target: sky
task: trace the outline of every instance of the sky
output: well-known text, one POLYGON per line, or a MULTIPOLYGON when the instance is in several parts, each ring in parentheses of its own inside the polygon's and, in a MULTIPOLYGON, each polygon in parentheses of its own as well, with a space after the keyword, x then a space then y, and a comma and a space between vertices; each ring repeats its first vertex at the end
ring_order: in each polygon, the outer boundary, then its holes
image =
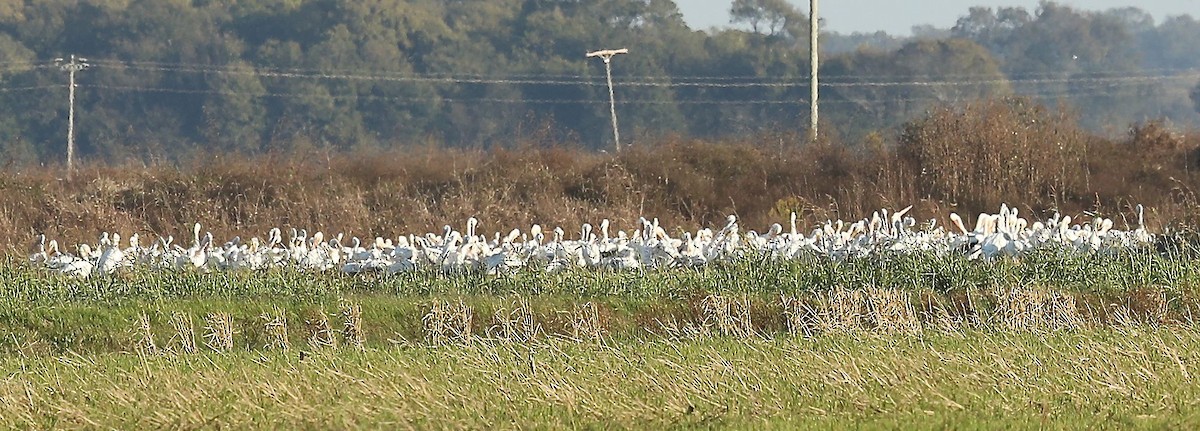
MULTIPOLYGON (((1036 10, 1039 0, 824 0, 819 3, 819 16, 825 20, 827 30, 841 33, 885 31, 894 35, 909 35, 912 25, 930 24, 940 28, 951 28, 960 16, 965 15, 971 6, 999 7, 1010 6, 1024 7, 1032 12, 1036 10)), ((1120 7, 1136 6, 1151 13, 1157 22, 1162 22, 1167 16, 1187 14, 1200 19, 1200 0, 1061 0, 1056 2, 1085 10, 1103 10, 1120 7)), ((691 28, 706 29, 712 26, 726 26, 729 20, 728 11, 732 0, 674 0, 691 28)), ((801 11, 807 14, 809 7, 809 0, 790 0, 801 11)))

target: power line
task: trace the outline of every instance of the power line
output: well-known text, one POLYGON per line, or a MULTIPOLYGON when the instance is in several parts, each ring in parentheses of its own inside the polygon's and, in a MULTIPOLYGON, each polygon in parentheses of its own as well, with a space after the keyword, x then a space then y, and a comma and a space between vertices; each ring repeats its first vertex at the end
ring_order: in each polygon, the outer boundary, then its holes
MULTIPOLYGON (((965 87, 1007 84, 1016 89, 1013 94, 1040 98, 1091 97, 1078 86, 1089 87, 1104 86, 1105 90, 1110 91, 1124 86, 1200 78, 1200 69, 1185 69, 1191 73, 1171 75, 1142 74, 1109 76, 1087 75, 1092 77, 1012 80, 995 79, 958 81, 897 81, 825 82, 820 86, 840 89, 965 87), (1023 90, 1019 88, 1042 84, 1068 84, 1071 88, 1060 90, 1054 89, 1023 90)), ((603 85, 603 81, 555 80, 488 78, 435 77, 419 74, 397 75, 344 74, 273 72, 238 66, 213 68, 203 65, 185 66, 177 63, 119 62, 102 60, 91 62, 101 67, 188 73, 241 74, 263 77, 377 80, 405 81, 416 79, 427 79, 462 84, 486 83, 491 84, 521 83, 528 85, 603 85)), ((248 92, 170 87, 128 86, 83 83, 80 87, 111 91, 153 93, 233 95, 275 98, 318 98, 338 100, 378 100, 399 103, 452 103, 595 105, 603 104, 595 99, 585 99, 477 98, 462 98, 438 96, 427 97, 284 92, 248 92)), ((685 98, 671 99, 627 99, 619 101, 620 105, 799 105, 809 103, 797 96, 782 100, 759 98, 735 100, 725 99, 702 100, 685 98)), ((699 86, 749 88, 765 86, 787 88, 808 87, 807 83, 779 82, 771 83, 669 82, 672 77, 654 77, 665 82, 637 81, 620 85, 641 86, 678 87, 699 86)), ((953 99, 931 95, 906 98, 885 98, 871 104, 901 103, 920 101, 945 102, 953 99)), ((36 86, 0 88, 5 93, 59 88, 63 85, 36 86)), ((864 101, 829 99, 827 103, 862 105, 864 101)))
POLYGON ((12 87, 0 87, 0 93, 5 93, 20 92, 38 90, 58 88, 67 88, 67 85, 59 84, 53 85, 42 85, 34 86, 12 87))
MULTIPOLYGON (((83 88, 129 92, 187 94, 208 95, 240 95, 269 98, 319 98, 339 100, 375 100, 418 103, 438 102, 455 103, 498 103, 521 104, 559 104, 602 105, 608 103, 602 100, 584 99, 535 99, 513 98, 473 98, 388 96, 368 95, 343 95, 316 93, 274 92, 245 92, 154 87, 121 86, 97 84, 78 85, 83 88)), ((623 99, 617 102, 620 105, 668 105, 672 104, 691 105, 754 104, 766 105, 777 104, 791 104, 808 103, 802 100, 764 100, 760 99, 740 100, 676 100, 654 99, 623 99)))
MULTIPOLYGON (((154 87, 121 86, 91 84, 78 86, 95 90, 108 90, 122 92, 187 94, 204 95, 240 95, 265 98, 312 98, 336 100, 373 100, 403 103, 507 104, 584 105, 594 105, 598 106, 606 104, 603 100, 587 99, 551 99, 427 97, 360 95, 342 95, 323 93, 273 92, 245 92, 154 87)), ((804 99, 780 100, 749 99, 745 100, 704 100, 684 99, 680 100, 660 99, 622 99, 617 105, 789 105, 802 106, 809 102, 804 99)), ((1111 94, 1113 86, 1096 86, 1088 89, 1080 90, 1032 91, 1015 92, 1011 95, 1048 99, 1067 99, 1100 96, 1111 94)), ((888 104, 918 102, 953 102, 954 99, 931 95, 920 97, 886 98, 869 101, 871 105, 882 106, 888 104)), ((865 101, 844 99, 826 99, 823 104, 860 105, 865 101)), ((20 89, 60 88, 66 86, 51 86, 29 87, 20 89)), ((1000 97, 1006 94, 995 94, 1000 97)))
MULTIPOLYGON (((96 61, 97 67, 130 70, 250 76, 272 78, 363 81, 368 82, 389 82, 451 84, 571 86, 606 86, 606 81, 599 79, 537 79, 500 77, 494 78, 428 75, 417 74, 401 75, 278 71, 272 70, 257 70, 245 68, 225 69, 197 67, 138 65, 96 61)), ((1108 76, 1094 75, 1083 75, 1049 78, 1012 79, 989 77, 982 79, 966 79, 948 80, 937 76, 935 80, 921 81, 906 81, 902 80, 878 81, 822 82, 819 86, 831 88, 876 87, 954 87, 988 85, 1031 85, 1115 82, 1136 83, 1200 78, 1200 70, 1191 69, 1190 73, 1125 75, 1108 76)), ((621 81, 621 85, 628 87, 650 87, 673 88, 687 87, 706 88, 807 88, 811 85, 806 82, 714 82, 692 81, 672 82, 669 77, 657 77, 650 80, 621 81)))
MULTIPOLYGON (((292 68, 244 65, 224 65, 139 61, 101 60, 95 63, 115 68, 187 72, 213 74, 247 74, 268 73, 322 76, 333 76, 350 75, 368 77, 386 77, 399 78, 412 77, 432 79, 494 80, 557 81, 568 81, 574 83, 602 83, 601 77, 582 74, 503 74, 456 73, 372 71, 341 69, 292 68)), ((1135 71, 1096 70, 1072 72, 1068 74, 1058 71, 1008 73, 1003 76, 1010 80, 1030 80, 1060 78, 1067 76, 1078 78, 1103 77, 1165 76, 1200 73, 1200 68, 1190 67, 1141 68, 1135 71)), ((682 82, 719 83, 729 81, 753 81, 759 83, 790 83, 809 79, 809 75, 799 75, 783 78, 754 75, 640 75, 616 74, 621 79, 648 82, 682 82)), ((869 75, 831 75, 826 78, 833 80, 873 80, 904 81, 907 77, 911 81, 920 78, 931 78, 928 73, 888 73, 869 75)), ((996 79, 993 73, 951 73, 936 75, 939 80, 963 80, 996 79)))

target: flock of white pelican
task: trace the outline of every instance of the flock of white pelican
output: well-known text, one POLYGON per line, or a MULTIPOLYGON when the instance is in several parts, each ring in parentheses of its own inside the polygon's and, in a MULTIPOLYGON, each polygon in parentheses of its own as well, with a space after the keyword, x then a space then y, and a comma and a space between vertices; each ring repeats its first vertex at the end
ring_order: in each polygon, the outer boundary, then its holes
POLYGON ((700 266, 747 256, 769 256, 783 260, 815 255, 841 259, 893 253, 960 253, 971 259, 994 259, 1049 248, 1072 253, 1104 253, 1151 246, 1155 237, 1144 228, 1143 207, 1137 206, 1137 226, 1130 230, 1115 229, 1113 220, 1096 216, 1085 223, 1074 223, 1070 216, 1053 215, 1050 219, 1031 223, 1018 215, 1018 210, 1004 205, 997 214, 979 214, 973 230, 966 227, 958 214, 950 213, 950 226, 938 226, 936 219, 918 225, 915 219, 906 215, 912 206, 891 213, 883 209, 858 222, 828 221, 807 233, 798 231, 794 212, 788 229, 776 222, 763 233, 741 230, 734 215, 728 216, 726 225, 716 230, 706 228, 672 237, 656 220, 642 218, 636 230, 611 232, 607 218, 594 227, 589 223, 570 233, 559 227, 548 232, 535 223, 526 232, 516 228, 505 234, 481 235, 477 218, 467 219, 464 233, 445 225, 443 232, 365 240, 340 234, 330 238, 319 232, 292 229, 286 240, 280 228, 271 229, 266 238, 234 239, 219 245, 199 224, 194 225, 190 244, 177 244, 171 236, 161 237, 146 247, 135 232, 123 246, 120 233, 102 233, 97 244, 78 244, 71 253, 59 249, 58 242, 39 234, 32 245, 29 261, 53 271, 77 277, 101 276, 130 268, 214 271, 259 270, 278 266, 307 271, 337 271, 350 274, 376 272, 390 275, 419 270, 451 272, 482 271, 492 274, 529 268, 552 272, 573 268, 625 270, 700 266))

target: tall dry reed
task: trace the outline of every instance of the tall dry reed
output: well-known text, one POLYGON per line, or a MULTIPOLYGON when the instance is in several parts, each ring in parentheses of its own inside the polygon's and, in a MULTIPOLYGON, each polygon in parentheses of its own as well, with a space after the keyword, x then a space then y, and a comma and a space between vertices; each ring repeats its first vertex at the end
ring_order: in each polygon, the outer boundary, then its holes
POLYGON ((657 217, 664 226, 692 229, 721 223, 727 214, 737 214, 745 229, 762 229, 797 212, 808 226, 831 218, 858 219, 881 207, 899 208, 915 203, 912 215, 922 218, 945 217, 952 209, 966 216, 996 209, 1001 201, 1020 206, 1029 214, 1058 210, 1068 215, 1091 211, 1131 223, 1135 203, 1146 204, 1150 222, 1200 224, 1198 158, 1200 141, 1153 122, 1134 126, 1126 137, 1107 139, 1083 133, 1069 113, 1008 98, 935 111, 907 125, 896 137, 876 133, 862 142, 823 142, 810 144, 793 137, 773 137, 768 145, 753 137, 727 143, 667 138, 614 155, 578 149, 527 145, 509 149, 471 150, 424 147, 339 153, 314 152, 253 156, 213 155, 175 164, 85 165, 69 180, 50 168, 0 171, 0 241, 10 253, 22 253, 37 232, 67 243, 96 242, 101 231, 120 231, 125 239, 137 231, 146 243, 160 235, 173 235, 179 242, 190 242, 190 227, 197 221, 218 238, 264 236, 271 227, 296 227, 368 237, 437 231, 445 224, 461 226, 471 215, 481 219, 481 231, 498 231, 540 223, 545 227, 562 226, 570 232, 583 223, 609 218, 616 228, 635 229, 638 216, 657 217))

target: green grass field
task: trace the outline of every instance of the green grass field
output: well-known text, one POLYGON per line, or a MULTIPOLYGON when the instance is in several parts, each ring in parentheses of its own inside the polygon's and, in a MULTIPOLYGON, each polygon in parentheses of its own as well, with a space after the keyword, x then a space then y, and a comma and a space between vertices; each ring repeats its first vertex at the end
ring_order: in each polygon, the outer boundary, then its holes
POLYGON ((1191 377, 1200 371, 1200 326, 1195 325, 1200 264, 1190 253, 1141 253, 1085 257, 1042 253, 984 264, 953 256, 893 256, 887 259, 774 261, 754 258, 704 269, 622 273, 412 274, 394 278, 275 271, 264 273, 124 273, 77 281, 9 261, 0 270, 0 428, 72 428, 490 428, 947 428, 1188 429, 1200 424, 1200 388, 1191 377))
POLYGON ((401 346, 308 353, 248 351, 151 356, 127 354, 73 355, 35 358, 12 356, 0 360, 0 426, 7 428, 92 427, 125 429, 204 428, 418 428, 422 429, 567 428, 908 428, 1190 429, 1200 424, 1200 388, 1193 379, 1200 371, 1200 333, 1191 327, 1117 331, 1106 329, 1050 334, 972 331, 911 336, 850 335, 821 338, 642 340, 584 343, 556 340, 528 343, 475 342, 465 346, 401 346))

